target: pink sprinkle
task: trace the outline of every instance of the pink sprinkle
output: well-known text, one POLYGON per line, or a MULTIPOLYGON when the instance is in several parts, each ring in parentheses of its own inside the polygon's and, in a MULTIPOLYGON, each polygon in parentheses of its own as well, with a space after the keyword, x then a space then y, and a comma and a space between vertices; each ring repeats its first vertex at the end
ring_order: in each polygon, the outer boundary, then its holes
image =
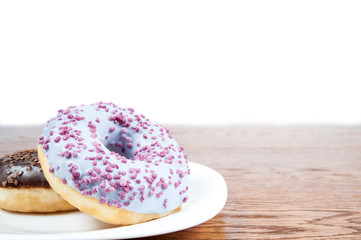
POLYGON ((163 183, 162 186, 163 189, 167 189, 168 188, 168 184, 167 183, 163 183))
POLYGON ((155 173, 153 173, 152 176, 153 179, 156 179, 157 178, 157 174, 155 173))
POLYGON ((80 177, 80 173, 76 171, 74 171, 73 173, 72 171, 72 176, 74 179, 78 179, 80 177))
POLYGON ((123 178, 122 180, 121 178, 120 185, 120 186, 125 187, 127 185, 127 181, 123 178))
POLYGON ((110 127, 109 130, 109 132, 113 132, 115 129, 115 127, 110 127))
POLYGON ((70 158, 71 156, 71 152, 67 151, 66 150, 64 154, 66 158, 70 158))
POLYGON ((96 194, 99 190, 99 188, 98 187, 94 187, 92 191, 93 194, 96 194))
POLYGON ((122 131, 124 134, 127 133, 128 130, 126 128, 122 128, 122 131))
POLYGON ((102 205, 106 203, 106 199, 103 195, 99 201, 100 204, 102 205))
POLYGON ((110 181, 111 181, 113 177, 112 176, 112 175, 108 173, 106 176, 107 180, 110 181))

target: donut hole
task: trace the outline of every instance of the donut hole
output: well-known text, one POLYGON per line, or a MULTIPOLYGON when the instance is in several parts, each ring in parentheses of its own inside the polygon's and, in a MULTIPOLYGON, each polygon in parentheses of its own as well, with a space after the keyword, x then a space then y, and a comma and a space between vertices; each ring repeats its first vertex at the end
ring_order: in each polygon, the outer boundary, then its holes
POLYGON ((104 146, 110 151, 115 152, 124 157, 128 159, 129 159, 133 160, 135 156, 134 151, 134 146, 133 139, 130 137, 124 134, 115 134, 117 133, 110 135, 106 141, 104 141, 104 146))

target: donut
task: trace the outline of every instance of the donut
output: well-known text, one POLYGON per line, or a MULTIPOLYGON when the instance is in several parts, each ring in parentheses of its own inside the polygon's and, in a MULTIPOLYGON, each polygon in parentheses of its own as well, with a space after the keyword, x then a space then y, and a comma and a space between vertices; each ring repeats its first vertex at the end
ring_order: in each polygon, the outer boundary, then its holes
POLYGON ((171 135, 168 129, 150 120, 143 115, 136 114, 133 108, 121 108, 114 104, 101 102, 89 105, 71 106, 64 110, 59 110, 57 115, 48 121, 39 139, 38 152, 41 166, 44 170, 44 174, 53 189, 67 201, 82 211, 104 222, 116 225, 127 225, 139 223, 162 217, 181 209, 183 203, 187 201, 188 179, 190 172, 187 160, 187 156, 171 135))
POLYGON ((52 190, 42 171, 39 161, 36 149, 30 149, 26 150, 23 150, 10 154, 4 156, 0 158, 0 208, 12 211, 23 212, 53 212, 73 210, 77 209, 71 205, 59 196, 56 192, 52 190))

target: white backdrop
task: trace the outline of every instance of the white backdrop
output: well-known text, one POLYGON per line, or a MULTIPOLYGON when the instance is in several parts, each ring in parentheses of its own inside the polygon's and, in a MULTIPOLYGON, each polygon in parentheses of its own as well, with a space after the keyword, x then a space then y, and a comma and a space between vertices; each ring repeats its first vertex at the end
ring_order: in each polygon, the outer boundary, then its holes
POLYGON ((48 1, 0 1, 0 124, 34 124, 43 123, 56 114, 57 110, 68 106, 99 101, 111 101, 121 106, 135 108, 136 112, 143 113, 153 120, 163 123, 198 124, 251 124, 264 123, 289 124, 306 123, 359 124, 361 96, 359 83, 361 79, 361 1, 355 1, 183 1, 48 1))

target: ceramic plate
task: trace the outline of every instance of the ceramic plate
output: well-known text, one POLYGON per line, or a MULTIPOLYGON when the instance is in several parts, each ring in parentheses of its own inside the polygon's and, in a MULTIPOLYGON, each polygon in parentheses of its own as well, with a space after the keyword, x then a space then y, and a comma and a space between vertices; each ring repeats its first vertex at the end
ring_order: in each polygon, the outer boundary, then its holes
POLYGON ((77 211, 64 213, 46 214, 30 214, 16 213, 5 211, 0 209, 0 239, 104 239, 121 239, 151 236, 173 232, 189 228, 202 223, 212 218, 220 212, 224 206, 227 198, 227 188, 225 180, 219 173, 212 169, 200 164, 190 162, 189 164, 191 171, 189 186, 189 201, 183 205, 183 210, 160 219, 130 226, 119 227, 103 223, 88 215, 77 211))

